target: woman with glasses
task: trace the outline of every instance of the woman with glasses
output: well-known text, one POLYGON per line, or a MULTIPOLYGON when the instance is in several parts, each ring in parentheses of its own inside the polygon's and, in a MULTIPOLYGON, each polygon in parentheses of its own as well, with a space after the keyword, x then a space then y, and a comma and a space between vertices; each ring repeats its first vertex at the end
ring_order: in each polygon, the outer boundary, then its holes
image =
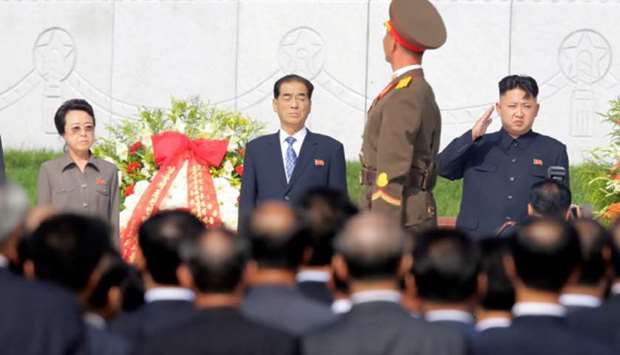
POLYGON ((51 205, 63 211, 75 212, 90 215, 99 216, 111 225, 113 241, 118 241, 119 193, 118 170, 114 164, 94 157, 90 150, 95 141, 95 117, 92 106, 86 101, 82 99, 72 99, 63 103, 58 109, 54 118, 56 129, 65 142, 64 155, 55 159, 43 163, 39 172, 37 188, 38 200, 38 205, 51 205))

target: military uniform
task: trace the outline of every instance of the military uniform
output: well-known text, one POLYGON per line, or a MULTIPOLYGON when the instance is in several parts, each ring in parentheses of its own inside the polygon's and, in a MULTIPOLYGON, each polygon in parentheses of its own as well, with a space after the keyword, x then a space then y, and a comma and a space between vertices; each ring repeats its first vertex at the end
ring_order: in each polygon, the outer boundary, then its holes
MULTIPOLYGON (((440 114, 432 89, 425 79, 420 65, 414 64, 397 70, 395 77, 374 101, 369 110, 364 132, 361 152, 362 174, 361 181, 362 185, 361 206, 372 211, 390 215, 407 230, 414 233, 437 225, 435 201, 432 192, 436 179, 435 162, 440 140, 441 122, 440 114)), ((386 24, 389 35, 402 47, 411 52, 420 53, 427 49, 439 48, 446 41, 446 32, 442 19, 433 5, 426 0, 393 0, 390 5, 390 20, 386 24)))
MULTIPOLYGON (((439 175, 452 180, 463 178, 463 192, 459 214, 457 220, 457 227, 478 236, 494 235, 506 221, 520 222, 527 217, 527 207, 530 187, 535 183, 548 177, 548 167, 553 166, 562 166, 568 171, 569 165, 566 146, 553 138, 530 131, 514 140, 507 132, 502 129, 497 132, 485 135, 473 142, 471 130, 451 142, 439 155, 439 175)), ((569 186, 567 174, 566 182, 569 186)))
POLYGON ((406 228, 414 231, 436 225, 436 208, 432 192, 436 178, 435 159, 439 145, 441 125, 440 113, 435 101, 432 89, 424 79, 422 69, 415 69, 396 78, 370 108, 363 138, 362 153, 363 177, 362 206, 370 210, 390 214, 406 228))

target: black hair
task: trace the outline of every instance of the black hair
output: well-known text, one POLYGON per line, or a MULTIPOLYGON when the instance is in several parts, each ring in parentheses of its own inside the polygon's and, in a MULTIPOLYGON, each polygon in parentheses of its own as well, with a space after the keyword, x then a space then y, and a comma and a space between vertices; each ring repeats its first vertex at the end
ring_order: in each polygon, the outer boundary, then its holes
POLYGON ((511 240, 511 250, 517 275, 526 286, 534 289, 553 292, 559 292, 565 285, 571 274, 577 268, 580 258, 580 245, 577 231, 569 224, 557 218, 544 217, 540 218, 532 218, 523 222, 519 227, 515 235, 511 240))
POLYGON ((108 304, 108 295, 110 290, 114 287, 122 288, 123 285, 129 276, 129 267, 116 252, 107 254, 105 257, 109 259, 108 263, 101 269, 101 275, 98 282, 88 300, 88 305, 96 309, 100 309, 106 307, 108 304))
POLYGON ((566 185, 553 179, 547 179, 534 183, 531 187, 529 193, 529 202, 536 213, 542 216, 564 219, 570 207, 572 198, 571 192, 566 185))
POLYGON ((66 118, 66 114, 70 111, 76 110, 79 111, 83 111, 87 113, 92 117, 93 121, 93 125, 96 125, 94 111, 91 105, 85 100, 76 98, 65 101, 57 110, 55 114, 54 119, 55 126, 59 135, 64 135, 65 131, 66 118))
POLYGON ((307 191, 298 202, 297 206, 304 215, 308 223, 308 231, 309 245, 312 250, 312 254, 308 264, 312 266, 322 266, 329 265, 334 254, 333 241, 349 219, 353 216, 358 213, 358 209, 350 200, 347 194, 339 190, 323 187, 317 187, 307 191))
POLYGON ((579 234, 581 250, 581 259, 579 269, 579 273, 578 284, 589 286, 597 286, 606 275, 607 269, 604 254, 610 240, 608 232, 602 225, 593 219, 585 218, 580 218, 571 222, 579 234))
POLYGON ((246 240, 238 237, 234 232, 221 228, 208 230, 199 240, 193 241, 189 241, 183 244, 182 253, 183 260, 188 266, 191 272, 195 286, 200 292, 207 293, 229 293, 235 290, 241 281, 243 274, 249 255, 246 240), (216 234, 220 234, 227 243, 222 247, 216 250, 209 250, 209 245, 205 246, 200 239, 205 238, 212 238, 216 234))
POLYGON ((479 270, 479 251, 476 243, 465 233, 457 229, 437 228, 420 234, 417 238, 413 253, 414 262, 412 272, 415 278, 417 289, 421 298, 432 301, 449 302, 463 302, 476 293, 477 287, 477 278, 479 270))
POLYGON ((182 240, 187 239, 197 239, 205 230, 205 226, 199 219, 189 212, 181 210, 168 210, 156 214, 152 216, 140 226, 138 236, 138 242, 146 263, 146 268, 156 283, 170 285, 178 285, 178 280, 176 274, 177 269, 181 263, 179 251, 182 240))
POLYGON ((307 79, 299 75, 295 74, 290 74, 282 77, 275 82, 273 91, 274 93, 274 98, 277 99, 280 94, 280 89, 282 84, 290 82, 298 82, 304 84, 307 90, 308 99, 311 100, 314 88, 314 85, 307 79))
POLYGON ((99 263, 103 255, 113 249, 107 224, 100 219, 81 215, 67 213, 53 216, 41 223, 31 236, 29 242, 29 256, 34 263, 36 277, 40 279, 55 282, 73 291, 79 292, 85 288, 92 273, 99 263))
POLYGON ((538 96, 539 90, 536 80, 529 76, 521 75, 510 75, 503 78, 498 84, 499 88, 499 92, 500 96, 508 91, 513 89, 518 88, 526 92, 528 96, 535 98, 538 96))
POLYGON ((506 273, 504 265, 504 257, 510 253, 509 246, 509 238, 484 238, 479 242, 481 254, 481 264, 480 273, 486 276, 487 282, 487 289, 480 301, 481 306, 487 310, 493 310, 510 311, 515 302, 515 291, 511 282, 506 273))

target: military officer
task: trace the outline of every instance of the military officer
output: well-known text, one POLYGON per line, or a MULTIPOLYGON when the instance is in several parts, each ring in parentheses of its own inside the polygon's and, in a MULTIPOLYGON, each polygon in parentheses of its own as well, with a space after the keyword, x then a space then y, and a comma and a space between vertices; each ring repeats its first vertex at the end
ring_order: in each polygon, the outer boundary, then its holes
POLYGON ((425 79, 421 65, 424 50, 438 48, 446 42, 446 30, 442 19, 435 7, 427 0, 392 0, 389 10, 390 20, 386 22, 386 33, 383 40, 385 58, 393 70, 393 79, 377 97, 370 108, 364 132, 361 152, 362 174, 361 178, 362 188, 361 202, 363 207, 392 217, 410 232, 414 233, 422 229, 436 226, 435 202, 432 193, 436 178, 435 162, 440 140, 441 119, 432 88, 425 79))
POLYGON ((566 174, 564 181, 568 187, 568 158, 565 145, 550 137, 533 132, 532 126, 539 109, 537 100, 538 88, 536 81, 528 76, 511 75, 502 79, 499 83, 500 100, 495 106, 490 107, 476 123, 473 128, 451 142, 439 155, 439 175, 452 180, 463 178, 463 193, 456 226, 478 236, 494 235, 506 222, 519 222, 527 217, 527 206, 530 187, 535 183, 550 177, 549 167, 562 167, 566 174), (490 123, 493 107, 501 118, 502 127, 498 132, 486 134, 486 130, 490 123))

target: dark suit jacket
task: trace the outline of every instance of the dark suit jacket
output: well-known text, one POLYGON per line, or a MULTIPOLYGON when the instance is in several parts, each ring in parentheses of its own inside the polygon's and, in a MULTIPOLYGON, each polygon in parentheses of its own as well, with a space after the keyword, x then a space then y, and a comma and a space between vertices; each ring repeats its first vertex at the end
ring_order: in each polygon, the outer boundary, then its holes
POLYGON ((242 316, 237 309, 224 307, 199 311, 195 317, 169 331, 147 339, 146 344, 136 353, 147 355, 194 355, 235 355, 239 354, 250 355, 291 355, 297 353, 297 343, 294 337, 290 335, 254 322, 242 316))
POLYGON ((318 281, 298 281, 297 286, 304 296, 329 306, 333 303, 333 297, 330 291, 326 282, 318 281))
POLYGON ((323 326, 336 320, 337 316, 333 314, 329 306, 315 301, 306 297, 295 287, 281 286, 274 285, 272 286, 264 286, 254 287, 248 290, 242 305, 242 310, 245 315, 254 320, 280 330, 296 335, 302 335, 313 329, 323 326))
POLYGON ((195 313, 192 302, 177 300, 163 300, 146 303, 139 309, 133 312, 123 314, 110 324, 110 331, 123 335, 128 339, 135 344, 140 342, 148 336, 166 329, 173 328, 177 325, 191 318, 195 313))
POLYGON ((90 352, 90 355, 124 355, 129 354, 130 348, 129 342, 124 337, 110 332, 105 329, 100 329, 87 324, 87 330, 88 348, 90 352))
POLYGON ((472 355, 479 355, 592 355, 590 354, 605 355, 611 354, 610 349, 586 336, 572 330, 568 326, 564 318, 551 316, 521 316, 514 318, 510 327, 495 330, 491 332, 482 332, 473 340, 472 355))
POLYGON ((85 327, 82 320, 80 310, 73 295, 53 285, 40 282, 29 282, 13 274, 5 268, 0 267, 0 354, 5 355, 57 355, 82 354, 86 349, 85 327))
POLYGON ((415 319, 398 304, 390 302, 376 301, 354 305, 351 311, 334 323, 305 337, 302 342, 302 354, 309 355, 400 355, 424 354, 433 355, 457 355, 466 353, 466 344, 464 339, 456 333, 444 330, 432 324, 419 319, 415 319))
POLYGON ((290 182, 287 184, 278 133, 259 137, 249 142, 246 147, 244 162, 244 169, 239 204, 239 217, 241 222, 259 203, 269 200, 296 201, 309 189, 315 187, 328 187, 347 192, 346 177, 346 167, 343 144, 334 139, 324 135, 313 133, 308 130, 300 151, 290 182))
POLYGON ((439 320, 430 322, 439 326, 444 327, 460 334, 466 338, 466 339, 470 339, 474 337, 477 332, 474 323, 469 323, 457 321, 447 320, 439 320))
POLYGON ((620 329, 620 295, 612 295, 608 300, 603 303, 600 307, 577 310, 568 314, 567 319, 568 324, 574 329, 582 334, 586 334, 612 347, 616 341, 616 337, 620 329))
POLYGON ((473 142, 471 130, 460 137, 455 139, 438 155, 439 175, 450 180, 463 179, 463 190, 460 209, 456 224, 460 228, 473 235, 482 236, 494 235, 507 220, 519 222, 527 218, 527 206, 530 188, 533 184, 546 178, 549 166, 562 166, 568 171, 569 166, 566 146, 553 138, 531 131, 515 140, 502 129, 500 131, 488 134, 473 142))

